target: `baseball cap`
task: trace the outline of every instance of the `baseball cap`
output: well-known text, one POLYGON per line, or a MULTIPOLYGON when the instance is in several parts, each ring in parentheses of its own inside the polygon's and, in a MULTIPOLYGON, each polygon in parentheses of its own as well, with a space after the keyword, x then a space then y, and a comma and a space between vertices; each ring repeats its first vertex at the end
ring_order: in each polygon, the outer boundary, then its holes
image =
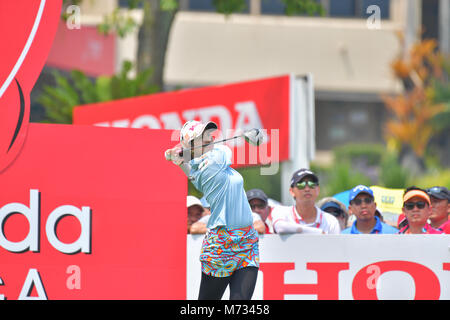
POLYGON ((320 208, 321 210, 326 212, 332 215, 337 218, 341 216, 344 216, 344 218, 346 214, 345 213, 339 204, 333 201, 326 201, 320 208), (327 211, 327 209, 331 209, 332 208, 335 210, 327 211))
POLYGON ((434 197, 438 199, 446 199, 450 201, 450 194, 449 190, 445 187, 441 186, 435 186, 426 190, 428 195, 434 197))
POLYGON ((305 168, 303 168, 298 170, 292 175, 291 182, 291 187, 292 187, 297 183, 299 182, 304 178, 308 176, 310 176, 313 180, 314 182, 318 183, 319 181, 319 180, 316 174, 310 170, 305 168))
POLYGON ((185 123, 182 128, 180 132, 180 142, 183 148, 188 148, 190 147, 189 143, 196 138, 201 136, 205 130, 212 129, 216 129, 218 128, 217 124, 211 121, 204 123, 194 120, 190 120, 185 123))
POLYGON ((250 201, 254 199, 258 199, 264 201, 267 205, 268 201, 268 197, 267 196, 262 190, 258 189, 252 189, 246 192, 246 193, 248 201, 250 201))
POLYGON ((202 207, 203 207, 201 202, 197 197, 193 196, 189 196, 191 195, 187 196, 187 206, 188 208, 194 205, 198 205, 202 207))
POLYGON ((410 199, 414 197, 419 197, 425 200, 428 204, 429 205, 431 205, 431 203, 430 199, 428 195, 425 191, 416 189, 411 189, 413 190, 408 191, 404 194, 403 201, 404 203, 408 201, 410 199))
POLYGON ((321 207, 320 209, 324 211, 327 209, 332 208, 338 209, 338 210, 342 211, 341 207, 336 202, 332 201, 327 201, 329 202, 324 203, 321 207))
POLYGON ((349 194, 349 202, 351 202, 355 198, 361 193, 365 193, 369 194, 373 199, 374 197, 373 191, 368 187, 363 185, 358 185, 351 189, 351 190, 349 194))

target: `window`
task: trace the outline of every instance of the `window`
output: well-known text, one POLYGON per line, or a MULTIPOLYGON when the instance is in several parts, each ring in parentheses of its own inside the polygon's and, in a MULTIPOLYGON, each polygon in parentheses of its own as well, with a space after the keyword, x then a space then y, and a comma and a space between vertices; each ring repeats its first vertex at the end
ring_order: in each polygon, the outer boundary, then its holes
POLYGON ((285 6, 281 0, 261 0, 261 14, 269 14, 284 15, 285 6))
MULTIPOLYGON (((371 5, 377 5, 380 9, 382 19, 389 19, 389 12, 390 0, 317 0, 328 12, 325 14, 331 17, 348 17, 366 18, 371 15, 366 13, 367 8, 371 5)), ((285 12, 285 6, 282 0, 260 0, 261 4, 261 14, 268 14, 283 15, 285 12)))
POLYGON ((354 17, 355 15, 355 0, 330 0, 329 3, 329 10, 328 15, 332 17, 354 17))
MULTIPOLYGON (((285 13, 285 5, 283 1, 281 0, 260 0, 261 6, 261 14, 278 15, 284 15, 285 13)), ((321 0, 315 0, 315 2, 320 3, 323 1, 321 0)), ((302 14, 302 16, 304 15, 308 15, 306 14, 302 14)))
POLYGON ((376 5, 380 8, 381 18, 384 19, 389 19, 389 17, 390 9, 389 11, 390 1, 388 0, 363 0, 362 9, 362 16, 366 18, 370 16, 370 14, 367 14, 367 8, 371 5, 376 5))
POLYGON ((211 0, 190 0, 189 3, 189 7, 188 5, 189 10, 194 11, 200 11, 215 12, 216 10, 213 4, 213 1, 211 0))
MULTIPOLYGON (((368 18, 372 13, 366 13, 367 8, 371 5, 377 5, 380 9, 381 19, 389 19, 390 13, 390 0, 314 0, 317 2, 322 4, 326 11, 326 16, 332 17, 355 18, 368 18)), ((285 15, 285 3, 281 0, 259 0, 260 6, 259 5, 261 15, 285 15)), ((216 10, 213 3, 213 0, 183 0, 185 4, 185 9, 192 11, 215 12, 216 10)), ((250 13, 250 0, 246 0, 246 9, 242 13, 250 13)), ((128 0, 119 0, 119 3, 126 3, 128 0)))
POLYGON ((381 19, 389 19, 389 12, 390 0, 329 0, 329 10, 328 15, 331 17, 348 17, 365 18, 370 17, 371 13, 367 14, 366 12, 368 7, 372 5, 377 5, 380 9, 381 19))
MULTIPOLYGON (((129 8, 129 4, 130 0, 119 0, 118 2, 118 6, 121 8, 129 8)), ((138 8, 142 8, 143 6, 143 5, 142 1, 137 1, 136 3, 138 8)))
MULTIPOLYGON (((188 10, 193 11, 214 12, 216 12, 216 9, 213 3, 213 0, 189 0, 188 10)), ((241 13, 249 13, 249 0, 246 0, 245 2, 246 6, 245 10, 241 13)))

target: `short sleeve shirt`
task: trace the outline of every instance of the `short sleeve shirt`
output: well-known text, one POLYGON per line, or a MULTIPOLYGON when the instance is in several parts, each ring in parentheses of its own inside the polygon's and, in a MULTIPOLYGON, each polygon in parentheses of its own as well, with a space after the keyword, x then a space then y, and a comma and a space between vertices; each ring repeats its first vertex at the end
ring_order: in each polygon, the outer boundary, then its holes
POLYGON ((338 220, 330 214, 321 210, 316 206, 315 206, 317 214, 316 215, 316 220, 312 223, 306 223, 301 217, 298 213, 295 206, 276 206, 272 211, 272 222, 275 232, 276 230, 276 225, 277 221, 282 220, 298 224, 309 227, 313 227, 318 228, 322 230, 327 234, 339 234, 341 230, 338 220))

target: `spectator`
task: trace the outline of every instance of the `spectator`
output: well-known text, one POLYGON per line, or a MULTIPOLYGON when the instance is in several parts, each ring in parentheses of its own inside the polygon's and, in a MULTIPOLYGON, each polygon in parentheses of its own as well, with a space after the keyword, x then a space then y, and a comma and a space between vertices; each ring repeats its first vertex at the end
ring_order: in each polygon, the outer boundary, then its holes
POLYGON ((204 210, 202 215, 200 219, 192 224, 190 228, 190 234, 205 234, 207 231, 207 224, 211 215, 210 206, 205 197, 200 198, 201 205, 202 205, 204 210))
POLYGON ((255 229, 261 234, 270 234, 274 233, 273 230, 272 218, 271 213, 274 208, 269 206, 269 200, 266 194, 262 190, 258 189, 251 189, 246 193, 252 212, 253 212, 259 215, 260 219, 255 219, 254 224, 255 229))
POLYGON ((203 215, 204 209, 200 200, 194 196, 193 196, 188 195, 187 198, 188 220, 187 227, 188 233, 192 233, 191 228, 193 224, 200 220, 203 215))
POLYGON ((321 199, 317 204, 317 206, 322 210, 333 215, 335 217, 336 217, 339 223, 341 230, 343 230, 347 228, 348 220, 349 216, 346 208, 344 204, 338 200, 332 197, 328 197, 321 199))
POLYGON ((290 192, 295 201, 295 205, 291 206, 279 206, 274 208, 272 212, 273 226, 275 232, 280 234, 287 233, 315 233, 340 234, 340 228, 338 220, 330 214, 323 211, 316 206, 315 202, 320 192, 319 181, 318 177, 311 171, 307 169, 300 169, 294 173, 291 179, 291 183, 290 192))
POLYGON ((352 226, 342 231, 343 234, 397 234, 399 230, 385 223, 381 220, 379 215, 376 214, 377 210, 373 192, 369 187, 362 185, 358 185, 351 190, 349 194, 349 209, 355 217, 356 219, 352 226))
MULTIPOLYGON (((204 210, 203 216, 199 220, 192 224, 190 231, 191 234, 204 234, 208 231, 207 226, 211 215, 210 206, 205 197, 200 199, 203 206, 204 210)), ((265 226, 259 214, 252 212, 253 224, 254 228, 260 233, 264 233, 265 226)))
POLYGON ((431 223, 430 224, 433 228, 442 230, 444 233, 449 234, 450 232, 450 222, 448 218, 450 211, 450 194, 449 190, 445 187, 441 186, 436 186, 431 188, 427 189, 427 192, 430 197, 431 205, 432 210, 429 219, 431 223))
POLYGON ((425 190, 413 186, 406 189, 403 198, 403 206, 402 211, 405 216, 407 223, 398 233, 405 234, 433 234, 442 233, 442 231, 437 230, 430 226, 427 221, 431 214, 431 202, 429 197, 425 190))

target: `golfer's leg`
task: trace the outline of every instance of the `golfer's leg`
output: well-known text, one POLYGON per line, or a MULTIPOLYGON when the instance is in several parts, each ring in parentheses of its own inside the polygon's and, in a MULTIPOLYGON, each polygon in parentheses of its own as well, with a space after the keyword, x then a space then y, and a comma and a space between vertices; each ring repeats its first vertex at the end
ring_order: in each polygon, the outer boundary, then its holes
POLYGON ((230 281, 230 277, 216 277, 207 275, 202 272, 200 287, 198 299, 201 300, 220 300, 222 297, 224 292, 230 281))
POLYGON ((230 281, 230 300, 250 300, 253 294, 256 283, 258 272, 258 267, 245 267, 247 268, 242 268, 235 271, 232 275, 230 281))

